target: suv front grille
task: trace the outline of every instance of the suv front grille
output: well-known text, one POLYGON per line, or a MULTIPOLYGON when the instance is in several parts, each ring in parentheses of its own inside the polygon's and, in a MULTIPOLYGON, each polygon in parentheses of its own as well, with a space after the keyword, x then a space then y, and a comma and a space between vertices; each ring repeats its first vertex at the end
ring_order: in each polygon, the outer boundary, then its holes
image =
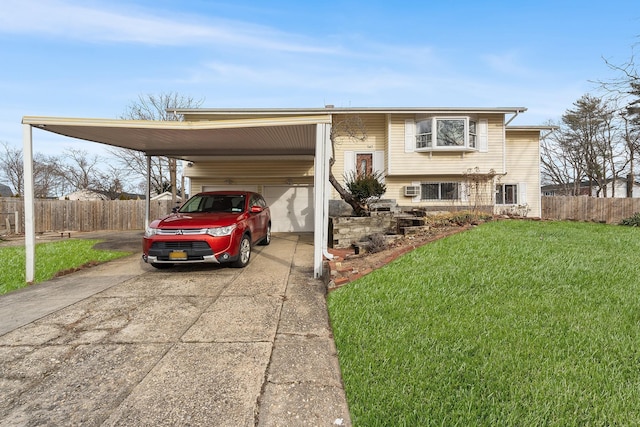
POLYGON ((164 249, 177 250, 205 250, 210 249, 209 245, 205 242, 201 241, 178 241, 174 242, 153 242, 152 249, 160 250, 164 249))
POLYGON ((170 236, 177 235, 200 235, 207 234, 207 229, 206 228, 202 229, 157 229, 156 234, 159 235, 166 235, 164 236, 172 235, 170 236))

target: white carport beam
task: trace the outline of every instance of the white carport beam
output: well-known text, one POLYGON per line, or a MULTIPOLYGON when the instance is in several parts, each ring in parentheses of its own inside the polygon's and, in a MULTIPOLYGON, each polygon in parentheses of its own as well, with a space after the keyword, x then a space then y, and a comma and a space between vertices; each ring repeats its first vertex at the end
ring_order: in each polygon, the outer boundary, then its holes
POLYGON ((150 179, 151 171, 151 156, 146 155, 146 178, 145 185, 146 189, 145 214, 145 224, 144 222, 145 230, 145 234, 149 226, 150 220, 150 211, 151 177, 150 179))
POLYGON ((316 135, 316 148, 314 168, 314 208, 315 212, 314 219, 314 278, 320 278, 323 273, 323 256, 331 257, 327 252, 328 232, 328 210, 329 190, 328 186, 330 142, 330 125, 318 123, 316 135))
POLYGON ((32 134, 32 129, 31 125, 23 124, 23 153, 24 175, 24 209, 25 231, 25 250, 26 254, 25 263, 25 279, 26 283, 30 283, 34 281, 35 275, 35 237, 34 192, 32 134))

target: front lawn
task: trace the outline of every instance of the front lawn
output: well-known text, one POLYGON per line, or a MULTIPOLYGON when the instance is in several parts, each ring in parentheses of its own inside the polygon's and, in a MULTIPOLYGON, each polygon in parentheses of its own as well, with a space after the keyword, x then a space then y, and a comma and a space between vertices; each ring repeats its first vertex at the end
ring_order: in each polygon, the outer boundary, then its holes
MULTIPOLYGON (((101 263, 130 254, 128 252, 96 250, 92 248, 100 240, 69 239, 58 242, 37 244, 35 250, 35 283, 41 282, 50 279, 60 272, 78 268, 90 263, 101 263)), ((0 248, 0 259, 2 260, 0 272, 0 295, 20 288, 25 287, 25 246, 9 246, 0 248)))
POLYGON ((562 425, 640 425, 640 230, 636 228, 588 223, 515 221, 491 222, 418 249, 329 295, 328 305, 352 419, 355 426, 500 425, 562 425))

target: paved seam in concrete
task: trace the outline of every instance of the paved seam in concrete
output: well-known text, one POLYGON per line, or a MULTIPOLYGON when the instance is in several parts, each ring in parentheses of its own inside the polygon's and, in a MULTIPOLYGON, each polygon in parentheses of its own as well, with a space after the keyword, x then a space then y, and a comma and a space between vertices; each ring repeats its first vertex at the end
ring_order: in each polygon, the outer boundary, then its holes
POLYGON ((3 398, 0 402, 0 425, 125 425, 314 426, 351 425, 326 306, 324 283, 313 278, 313 248, 311 235, 276 234, 270 246, 256 247, 250 264, 244 270, 217 266, 182 266, 163 272, 142 264, 137 254, 0 297, 0 388, 3 398))

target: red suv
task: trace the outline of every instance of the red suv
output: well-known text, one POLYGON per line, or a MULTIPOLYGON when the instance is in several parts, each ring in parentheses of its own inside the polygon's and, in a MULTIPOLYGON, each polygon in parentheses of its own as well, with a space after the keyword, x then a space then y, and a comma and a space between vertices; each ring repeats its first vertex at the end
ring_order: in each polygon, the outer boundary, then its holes
POLYGON ((271 242, 271 224, 270 211, 263 197, 259 193, 240 191, 217 191, 199 193, 191 198, 174 213, 155 221, 151 222, 145 233, 143 241, 143 260, 157 268, 166 268, 175 264, 194 263, 231 263, 236 267, 244 267, 249 263, 253 244, 257 243, 267 245, 271 242))

